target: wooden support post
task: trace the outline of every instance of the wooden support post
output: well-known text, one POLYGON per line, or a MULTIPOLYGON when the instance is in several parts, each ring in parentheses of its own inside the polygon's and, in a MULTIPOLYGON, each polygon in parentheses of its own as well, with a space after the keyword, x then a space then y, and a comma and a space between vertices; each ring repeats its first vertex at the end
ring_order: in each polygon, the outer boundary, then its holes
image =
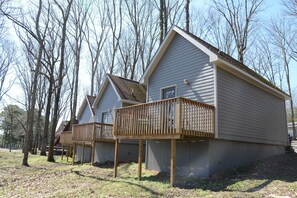
POLYGON ((142 158, 143 144, 143 140, 141 140, 143 139, 139 140, 139 144, 138 159, 138 178, 139 182, 141 180, 142 170, 142 158))
POLYGON ((91 164, 94 164, 95 150, 95 141, 92 142, 92 147, 91 160, 91 164))
POLYGON ((70 154, 69 149, 70 151, 70 146, 67 146, 67 150, 66 155, 67 163, 68 161, 68 159, 70 154))
MULTIPOLYGON (((93 123, 92 139, 92 143, 91 144, 92 148, 91 155, 91 164, 94 164, 95 150, 96 133, 96 125, 97 124, 93 123)), ((101 125, 101 129, 102 131, 102 127, 101 125)))
POLYGON ((114 177, 116 178, 117 177, 117 173, 118 161, 118 145, 119 147, 118 143, 119 145, 119 141, 117 138, 115 141, 115 149, 114 164, 114 177))
POLYGON ((64 145, 62 143, 62 151, 61 156, 61 160, 63 160, 64 150, 64 145))
POLYGON ((81 164, 83 164, 84 160, 84 153, 85 147, 85 143, 82 143, 82 153, 81 160, 81 164))
POLYGON ((76 143, 73 143, 73 156, 72 163, 74 166, 75 161, 76 147, 76 143))
POLYGON ((172 139, 171 142, 171 161, 170 176, 170 184, 172 188, 174 185, 175 179, 175 175, 176 159, 176 139, 172 139))

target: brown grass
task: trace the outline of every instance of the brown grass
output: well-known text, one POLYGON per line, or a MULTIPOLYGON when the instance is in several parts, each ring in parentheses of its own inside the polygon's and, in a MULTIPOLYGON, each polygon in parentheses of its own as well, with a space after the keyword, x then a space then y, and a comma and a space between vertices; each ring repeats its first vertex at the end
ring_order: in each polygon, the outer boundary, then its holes
POLYGON ((30 156, 30 167, 25 167, 21 166, 22 155, 20 151, 14 151, 10 153, 6 150, 0 149, 0 197, 276 197, 280 196, 297 197, 297 154, 287 154, 270 158, 266 160, 223 171, 208 179, 186 178, 178 178, 177 187, 170 188, 168 174, 144 170, 142 182, 137 180, 137 164, 133 163, 121 164, 119 168, 119 177, 114 180, 112 166, 106 166, 96 167, 88 164, 71 166, 71 162, 61 161, 60 157, 56 157, 57 163, 50 163, 46 161, 46 157, 35 155, 30 156))

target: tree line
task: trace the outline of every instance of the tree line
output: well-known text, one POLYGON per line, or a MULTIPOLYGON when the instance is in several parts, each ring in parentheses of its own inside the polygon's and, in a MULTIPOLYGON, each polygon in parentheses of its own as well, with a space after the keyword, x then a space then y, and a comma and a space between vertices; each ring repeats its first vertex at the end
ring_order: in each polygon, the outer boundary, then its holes
MULTIPOLYGON (((28 153, 32 151, 36 139, 40 140, 41 155, 46 155, 46 147, 49 143, 48 161, 54 161, 53 153, 55 132, 59 119, 67 116, 73 124, 81 97, 83 94, 96 95, 99 90, 106 73, 114 74, 137 81, 143 74, 154 54, 165 38, 172 25, 177 25, 212 44, 221 50, 234 57, 265 77, 272 84, 286 90, 293 97, 293 88, 291 87, 290 70, 297 57, 296 35, 297 3, 293 0, 282 0, 282 15, 274 18, 267 18, 263 17, 266 10, 265 5, 269 1, 261 0, 212 0, 202 7, 195 7, 194 0, 178 0, 174 1, 166 0, 92 0, 88 1, 80 0, 32 0, 24 2, 17 2, 6 0, 0 0, 0 70, 0 101, 14 82, 8 82, 7 77, 9 70, 14 71, 24 96, 22 100, 14 98, 23 108, 26 113, 24 128, 24 139, 25 143, 23 165, 28 165, 28 153), (90 86, 86 88, 85 82, 80 81, 82 70, 87 70, 89 74, 88 82, 90 86), (13 31, 17 38, 12 41, 5 35, 13 31), (39 119, 44 121, 38 124, 39 128, 35 126, 39 119)), ((294 100, 290 99, 290 120, 294 122, 294 100)))

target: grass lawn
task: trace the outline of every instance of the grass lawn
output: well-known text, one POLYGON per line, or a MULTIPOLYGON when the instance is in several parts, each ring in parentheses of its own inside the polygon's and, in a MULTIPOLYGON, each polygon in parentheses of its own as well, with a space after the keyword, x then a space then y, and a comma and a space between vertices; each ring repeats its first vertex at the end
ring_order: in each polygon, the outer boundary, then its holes
POLYGON ((95 167, 88 164, 71 166, 71 162, 61 161, 59 156, 56 157, 56 163, 50 163, 46 161, 46 157, 35 155, 30 155, 29 161, 30 167, 24 167, 20 165, 22 160, 22 153, 19 151, 14 151, 10 153, 6 150, 0 149, 0 197, 281 197, 297 197, 297 154, 287 154, 270 158, 266 160, 227 170, 216 174, 211 178, 206 179, 188 178, 177 178, 177 187, 171 189, 170 187, 168 174, 151 171, 143 170, 143 176, 142 181, 137 181, 137 164, 133 163, 120 164, 118 174, 119 178, 113 179, 113 168, 110 166, 95 167))

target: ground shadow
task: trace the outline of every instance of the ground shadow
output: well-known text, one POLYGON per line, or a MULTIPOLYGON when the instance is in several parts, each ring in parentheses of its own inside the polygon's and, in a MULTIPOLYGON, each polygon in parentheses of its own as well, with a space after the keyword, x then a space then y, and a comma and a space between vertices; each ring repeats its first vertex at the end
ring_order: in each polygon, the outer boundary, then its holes
MULTIPOLYGON (((275 180, 279 180, 287 182, 293 182, 297 181, 297 153, 290 153, 273 157, 260 161, 255 162, 218 172, 213 175, 209 178, 192 178, 176 177, 176 181, 175 186, 182 189, 198 189, 214 191, 228 191, 251 192, 255 192, 260 190, 268 185, 275 180), (245 181, 246 180, 263 180, 259 184, 248 189, 242 190, 233 190, 228 187, 239 182, 245 181)), ((142 180, 151 181, 161 181, 169 183, 169 179, 170 175, 167 173, 159 173, 159 174, 152 176, 143 177, 142 180)))
POLYGON ((162 194, 151 189, 147 187, 146 186, 131 182, 127 181, 122 181, 124 180, 119 181, 105 178, 103 178, 96 176, 87 175, 83 174, 79 171, 74 171, 72 172, 79 176, 84 177, 92 178, 93 179, 103 181, 116 182, 125 183, 127 184, 136 186, 146 191, 151 193, 152 195, 157 196, 162 196, 162 194))

